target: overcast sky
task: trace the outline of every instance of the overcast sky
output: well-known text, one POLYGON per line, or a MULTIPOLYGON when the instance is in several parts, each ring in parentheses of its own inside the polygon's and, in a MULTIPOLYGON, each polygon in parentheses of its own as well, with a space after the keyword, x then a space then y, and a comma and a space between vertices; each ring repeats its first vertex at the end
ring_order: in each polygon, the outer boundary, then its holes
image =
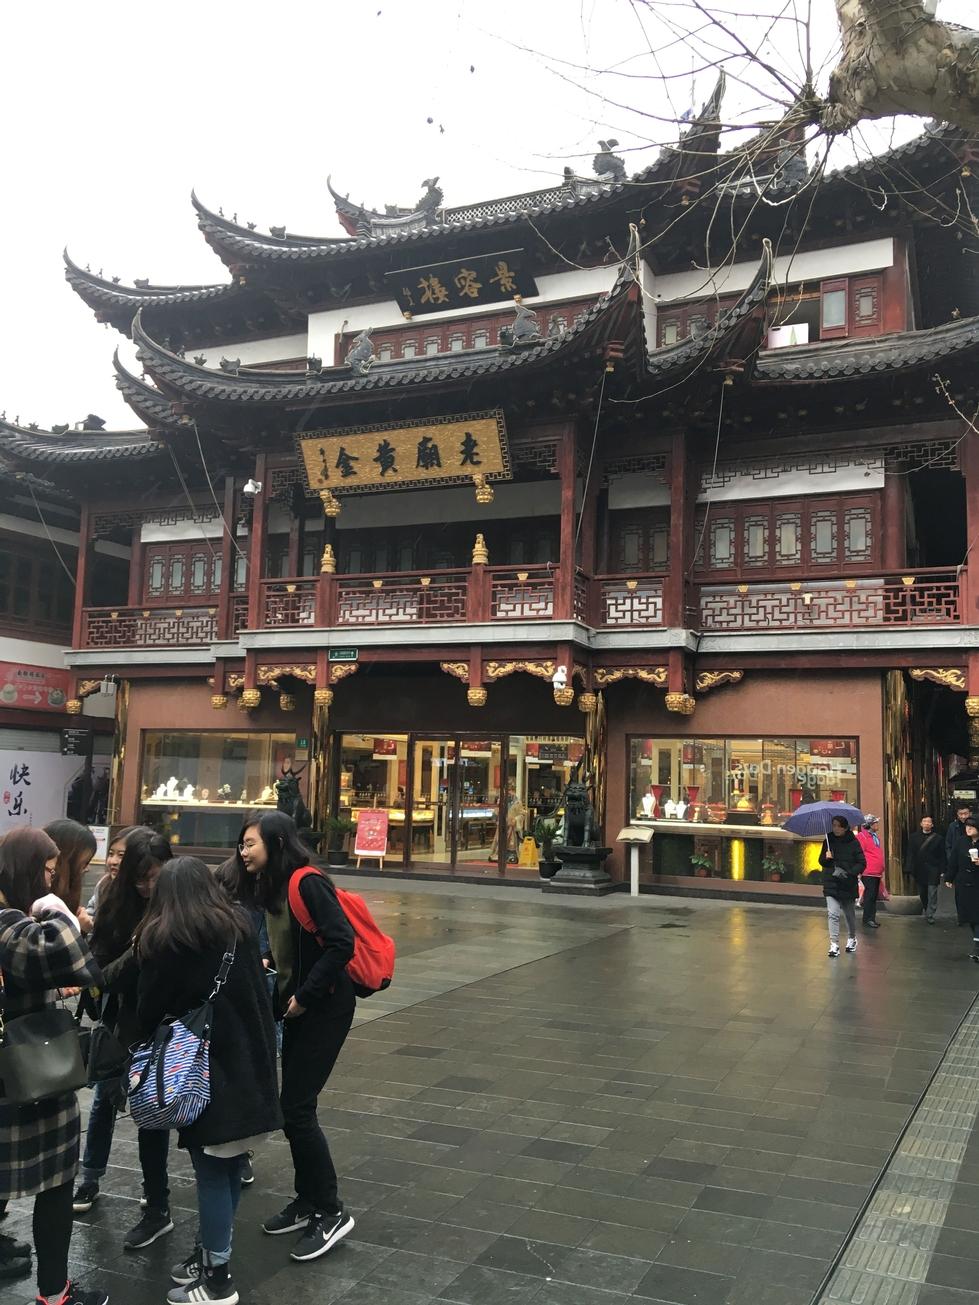
MULTIPOLYGON (((683 0, 661 5, 659 24, 636 0, 316 0, 238 0, 225 4, 100 0, 90 5, 38 1, 0 5, 0 41, 5 54, 0 135, 5 193, 0 209, 5 301, 0 319, 0 411, 48 426, 98 412, 114 427, 138 424, 112 383, 111 353, 118 343, 131 363, 131 345, 114 330, 100 325, 64 282, 61 249, 109 277, 187 284, 225 282, 228 273, 202 240, 189 200, 192 187, 208 206, 265 228, 281 224, 308 235, 341 235, 325 182, 374 206, 415 203, 424 178, 439 174, 448 205, 554 184, 566 163, 588 174, 598 137, 618 136, 631 172, 646 164, 675 130, 662 121, 707 97, 714 74, 692 75, 692 52, 662 24, 675 22, 683 0), (671 79, 666 84, 625 74, 655 74, 655 58, 671 79), (656 116, 618 108, 614 99, 656 116), (610 70, 596 76, 573 65, 610 70)), ((764 55, 786 73, 799 71, 798 45, 791 27, 774 29, 764 55)), ((813 0, 815 62, 829 57, 835 37, 832 0, 813 0)), ((943 0, 939 16, 966 23, 975 0, 943 0)), ((760 99, 735 82, 727 104, 750 115, 760 99)), ((760 42, 767 27, 738 18, 738 35, 760 42)), ((752 0, 751 9, 775 13, 785 0, 752 0)), ((867 136, 874 148, 889 141, 889 127, 867 136)), ((902 139, 921 127, 908 122, 899 128, 902 139)), ((741 9, 737 0, 718 0, 729 12, 741 9)))

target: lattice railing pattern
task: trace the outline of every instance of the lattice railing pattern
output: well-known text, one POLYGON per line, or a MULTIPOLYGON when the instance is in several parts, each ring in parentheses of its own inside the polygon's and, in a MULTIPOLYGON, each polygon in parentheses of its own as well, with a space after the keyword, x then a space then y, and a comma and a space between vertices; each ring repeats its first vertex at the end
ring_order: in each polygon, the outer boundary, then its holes
POLYGON ((573 605, 573 611, 574 619, 587 623, 589 616, 589 583, 587 577, 580 573, 576 573, 574 582, 573 605))
POLYGON ((337 596, 337 624, 343 626, 387 625, 411 623, 440 624, 465 621, 467 610, 467 579, 465 575, 448 573, 441 575, 385 578, 379 587, 370 579, 344 579, 339 582, 337 596))
POLYGON ((606 579, 601 582, 601 623, 606 626, 661 626, 663 619, 663 578, 638 578, 632 579, 606 579))
POLYGON ((504 573, 493 574, 491 581, 491 620, 535 620, 552 618, 554 613, 554 579, 552 574, 504 573))
POLYGON ((216 609, 212 608, 163 609, 146 610, 134 609, 86 609, 81 646, 88 648, 172 647, 208 645, 215 640, 217 631, 216 609))
POLYGON ((749 586, 703 586, 700 592, 700 623, 703 630, 846 628, 869 626, 924 626, 957 624, 960 620, 960 581, 957 572, 915 572, 910 584, 901 579, 820 580, 791 585, 753 583, 749 586))
POLYGON ((234 595, 231 600, 232 604, 231 615, 231 632, 233 636, 248 627, 249 601, 247 595, 234 595))
POLYGON ((315 624, 317 582, 314 578, 289 582, 262 582, 262 625, 266 627, 288 627, 307 626, 315 624))

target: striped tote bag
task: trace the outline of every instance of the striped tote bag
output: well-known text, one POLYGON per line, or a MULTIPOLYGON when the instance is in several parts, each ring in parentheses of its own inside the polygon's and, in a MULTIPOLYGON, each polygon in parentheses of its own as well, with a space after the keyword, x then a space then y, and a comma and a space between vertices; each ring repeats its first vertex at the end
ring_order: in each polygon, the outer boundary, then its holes
POLYGON ((132 1118, 138 1129, 169 1130, 187 1127, 200 1118, 210 1101, 209 1049, 215 999, 228 976, 235 950, 234 945, 231 952, 225 954, 211 994, 206 1002, 185 1017, 160 1026, 153 1039, 138 1046, 133 1053, 129 1074, 129 1107, 132 1118))

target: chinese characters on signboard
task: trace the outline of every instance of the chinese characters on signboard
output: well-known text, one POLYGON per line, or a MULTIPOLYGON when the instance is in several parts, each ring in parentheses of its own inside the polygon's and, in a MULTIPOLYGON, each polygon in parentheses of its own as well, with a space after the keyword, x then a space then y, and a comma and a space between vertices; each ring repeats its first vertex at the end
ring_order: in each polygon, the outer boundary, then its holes
POLYGON ((0 662, 0 706, 33 710, 62 712, 68 697, 68 672, 64 670, 14 663, 0 662))
POLYGON ((509 479, 510 471, 502 415, 484 415, 410 427, 380 426, 370 430, 320 432, 302 436, 298 443, 311 490, 328 489, 335 492, 404 488, 425 483, 456 484, 469 482, 478 474, 494 480, 509 479))
POLYGON ((510 300, 519 295, 525 297, 538 295, 538 289, 533 276, 523 268, 523 250, 509 250, 494 254, 474 256, 437 264, 420 266, 386 274, 385 279, 402 312, 412 316, 510 300))

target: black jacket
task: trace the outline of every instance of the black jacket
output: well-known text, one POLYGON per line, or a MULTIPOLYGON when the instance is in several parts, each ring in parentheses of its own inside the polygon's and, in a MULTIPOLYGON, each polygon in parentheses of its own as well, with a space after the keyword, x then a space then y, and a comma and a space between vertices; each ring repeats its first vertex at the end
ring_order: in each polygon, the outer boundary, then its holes
POLYGON ((819 861, 823 868, 822 886, 824 895, 834 897, 841 901, 856 900, 859 889, 859 876, 866 867, 864 852, 851 829, 841 835, 829 834, 821 846, 819 861), (833 854, 831 859, 826 857, 826 840, 833 854))
MULTIPOLYGON (((283 1124, 278 1098, 275 1031, 265 974, 255 937, 251 934, 239 941, 227 980, 215 1000, 210 1049, 210 1103, 196 1123, 179 1131, 180 1146, 202 1147, 235 1141, 276 1130, 283 1124)), ((138 1015, 144 1037, 150 1037, 167 1016, 183 1016, 202 1004, 211 992, 221 964, 223 948, 215 947, 203 952, 175 951, 144 958, 139 970, 138 1015)))
POLYGON ((956 847, 959 840, 965 837, 965 824, 956 818, 948 827, 945 837, 945 845, 947 868, 951 873, 956 847))
POLYGON ((316 934, 303 929, 286 902, 278 914, 267 913, 270 943, 274 957, 280 969, 279 1001, 283 1011, 292 995, 304 1008, 325 1011, 332 1015, 344 1015, 355 1006, 355 993, 345 967, 353 955, 354 933, 328 878, 322 874, 307 874, 300 883, 300 895, 316 926, 316 934), (291 952, 288 961, 276 954, 284 945, 291 952))
POLYGON ((946 873, 948 867, 944 840, 936 831, 926 835, 923 831, 916 831, 910 835, 905 866, 905 873, 917 881, 920 886, 937 885, 946 873))
POLYGON ((957 913, 960 923, 979 924, 979 865, 974 865, 969 855, 969 848, 974 846, 969 838, 963 837, 956 843, 948 873, 949 880, 954 883, 957 913))

